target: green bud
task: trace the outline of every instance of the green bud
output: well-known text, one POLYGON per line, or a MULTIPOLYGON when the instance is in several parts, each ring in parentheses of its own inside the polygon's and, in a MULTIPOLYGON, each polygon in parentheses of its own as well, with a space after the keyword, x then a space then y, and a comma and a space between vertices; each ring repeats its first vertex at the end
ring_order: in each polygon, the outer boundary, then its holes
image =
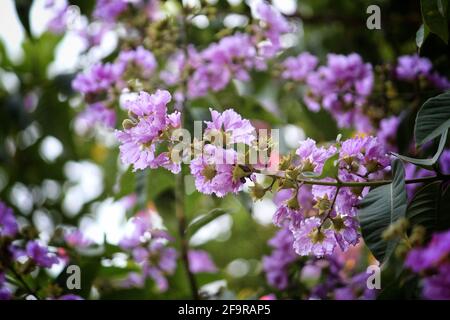
POLYGON ((293 193, 295 194, 286 202, 287 206, 291 209, 299 209, 300 207, 297 197, 297 193, 293 193))
POLYGON ((250 188, 250 192, 253 199, 257 200, 261 199, 265 196, 266 190, 263 186, 257 183, 255 183, 255 185, 251 187, 250 188))
POLYGON ((238 165, 234 167, 232 174, 232 178, 233 182, 236 182, 247 176, 247 174, 243 169, 241 166, 238 165))
POLYGON ((122 123, 122 127, 125 129, 130 129, 134 127, 135 125, 135 124, 132 120, 128 119, 125 119, 122 123))

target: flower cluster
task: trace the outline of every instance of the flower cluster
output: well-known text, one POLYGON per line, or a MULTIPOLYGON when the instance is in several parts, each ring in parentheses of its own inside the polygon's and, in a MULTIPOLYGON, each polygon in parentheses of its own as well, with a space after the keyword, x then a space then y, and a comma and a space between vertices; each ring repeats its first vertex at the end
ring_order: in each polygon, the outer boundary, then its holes
POLYGON ((302 82, 306 85, 306 92, 304 97, 304 101, 307 107, 313 111, 318 111, 321 107, 331 112, 336 119, 339 127, 350 127, 355 125, 358 130, 362 132, 367 132, 371 130, 371 125, 366 116, 364 116, 362 108, 367 102, 369 96, 373 90, 374 76, 371 64, 363 62, 362 57, 355 53, 348 55, 328 54, 327 59, 327 64, 316 68, 318 64, 318 59, 309 53, 305 52, 296 57, 289 57, 282 64, 283 71, 281 76, 285 79, 302 82))
POLYGON ((14 271, 11 276, 16 277, 28 274, 37 267, 44 268, 49 268, 60 262, 58 255, 50 251, 49 248, 42 243, 37 239, 32 238, 20 232, 18 224, 13 212, 13 210, 0 201, 0 250, 2 253, 0 256, 0 300, 11 299, 13 295, 13 288, 7 285, 6 276, 7 272, 14 271))
POLYGON ((450 87, 450 81, 446 77, 441 75, 437 72, 433 71, 433 67, 431 61, 427 58, 421 57, 416 54, 412 55, 406 55, 398 57, 397 64, 395 70, 396 77, 401 80, 412 82, 416 81, 420 79, 425 79, 433 86, 440 90, 448 90, 450 87))
MULTIPOLYGON (((269 285, 281 291, 292 289, 296 291, 296 287, 301 282, 305 284, 313 284, 309 289, 306 297, 310 299, 331 299, 343 300, 366 299, 374 299, 376 295, 376 290, 371 290, 367 288, 367 280, 368 274, 364 272, 360 273, 345 267, 345 263, 351 261, 354 265, 356 261, 354 252, 344 253, 339 250, 332 254, 322 258, 310 260, 306 262, 301 261, 293 249, 294 239, 289 229, 286 227, 277 232, 275 236, 269 240, 269 244, 273 249, 270 256, 263 257, 263 268, 269 285)), ((356 248, 353 250, 358 250, 361 248, 356 248)))
POLYGON ((124 127, 122 131, 116 130, 116 136, 120 143, 120 156, 123 163, 133 165, 134 170, 141 170, 147 168, 151 168, 164 167, 174 173, 178 173, 181 169, 179 161, 175 163, 171 157, 171 132, 180 127, 180 118, 181 114, 177 111, 170 114, 167 113, 167 104, 172 100, 169 91, 159 90, 151 95, 145 92, 140 92, 138 96, 126 102, 125 106, 129 112, 130 118, 123 123, 124 127), (162 143, 166 144, 166 151, 161 151, 162 143))
POLYGON ((281 48, 281 36, 285 33, 289 32, 290 28, 288 23, 281 13, 272 6, 264 2, 260 2, 256 9, 257 16, 260 20, 260 24, 255 27, 257 35, 261 33, 261 37, 263 41, 260 43, 259 48, 260 52, 263 57, 274 57, 281 48))
POLYGON ((194 98, 205 96, 209 91, 216 92, 225 88, 232 79, 246 81, 250 79, 249 71, 266 69, 266 60, 273 57, 281 48, 281 35, 289 31, 289 26, 285 18, 273 7, 261 1, 256 9, 259 25, 254 26, 255 35, 239 33, 223 37, 217 42, 211 44, 202 51, 197 51, 192 45, 187 49, 187 57, 184 52, 177 52, 170 58, 166 69, 161 72, 161 79, 168 85, 179 84, 182 80, 182 74, 187 72, 187 97, 194 98))
POLYGON ((294 240, 292 234, 288 228, 281 228, 276 234, 268 243, 273 249, 270 255, 263 257, 263 268, 266 275, 267 281, 271 286, 276 288, 279 290, 286 290, 289 284, 289 269, 294 261, 298 260, 298 256, 293 249, 293 242, 294 240))
POLYGON ((149 214, 141 213, 135 216, 130 222, 130 233, 122 238, 119 245, 122 249, 129 252, 134 262, 140 265, 141 273, 131 272, 121 285, 128 287, 143 287, 147 278, 153 279, 158 287, 159 291, 166 291, 168 288, 168 282, 166 276, 172 274, 176 270, 177 254, 176 249, 166 246, 172 239, 165 231, 153 229, 149 214))
POLYGON ((86 129, 92 128, 97 124, 111 128, 115 126, 116 120, 116 113, 111 104, 128 85, 127 80, 132 78, 136 79, 147 80, 152 76, 158 65, 153 53, 140 46, 133 50, 122 51, 114 63, 96 63, 89 68, 83 73, 78 74, 72 83, 73 88, 77 91, 85 95, 85 99, 89 104, 87 108, 78 116, 77 122, 86 129))
POLYGON ((237 193, 243 186, 246 175, 238 165, 238 153, 232 148, 236 144, 250 145, 256 138, 256 132, 249 120, 244 119, 232 109, 228 109, 221 113, 211 109, 212 121, 206 121, 207 127, 205 131, 205 137, 213 143, 206 144, 203 148, 202 152, 193 159, 190 164, 191 173, 194 177, 197 190, 205 194, 213 194, 222 197, 229 193, 237 193))
MULTIPOLYGON (((278 197, 278 208, 274 216, 274 224, 282 226, 287 222, 294 237, 294 249, 298 255, 308 255, 312 254, 319 257, 332 254, 337 245, 343 251, 347 250, 350 245, 355 245, 359 242, 358 223, 356 216, 356 207, 360 199, 368 191, 363 188, 340 188, 333 186, 314 185, 312 188, 304 185, 288 189, 289 191, 283 190, 283 195, 278 197)), ((383 148, 374 137, 357 137, 347 140, 336 146, 318 147, 314 140, 308 139, 302 142, 296 153, 298 158, 291 161, 290 166, 287 172, 291 175, 299 176, 304 172, 321 173, 326 160, 338 153, 337 165, 339 182, 361 182, 382 176, 385 168, 389 165, 389 159, 383 148)), ((337 181, 330 177, 323 181, 337 181)))
POLYGON ((423 248, 416 248, 410 251, 408 255, 405 263, 413 272, 422 274, 424 275, 422 295, 428 299, 450 299, 450 231, 434 234, 431 240, 427 246, 423 248))

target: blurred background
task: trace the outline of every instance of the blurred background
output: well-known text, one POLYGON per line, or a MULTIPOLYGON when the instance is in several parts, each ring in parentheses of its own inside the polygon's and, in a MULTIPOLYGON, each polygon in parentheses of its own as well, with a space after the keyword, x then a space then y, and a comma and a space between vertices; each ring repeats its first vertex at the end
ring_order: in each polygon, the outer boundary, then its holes
MULTIPOLYGON (((126 220, 140 209, 157 211, 168 230, 176 230, 174 211, 174 176, 163 169, 133 173, 118 161, 118 149, 112 130, 100 128, 88 133, 76 115, 83 109, 81 97, 72 91, 71 82, 75 74, 93 62, 117 54, 118 36, 112 31, 105 35, 99 45, 89 51, 80 36, 70 31, 60 34, 46 32, 52 14, 45 7, 46 0, 1 0, 0 5, 0 199, 12 206, 22 225, 33 224, 42 240, 49 241, 59 227, 77 226, 97 244, 109 243, 112 258, 89 269, 98 279, 107 278, 113 267, 124 267, 124 258, 114 254, 114 248, 123 234, 126 220)), ((373 64, 394 63, 399 55, 416 53, 416 34, 422 23, 420 1, 359 0, 355 1, 319 0, 275 0, 272 4, 292 20, 296 31, 283 38, 286 56, 308 50, 324 61, 329 52, 343 54, 358 52, 365 61, 373 64), (371 3, 381 7, 382 30, 366 29, 366 9, 371 3)), ((264 284, 260 257, 270 252, 266 241, 275 234, 271 219, 276 207, 270 197, 253 204, 247 192, 221 199, 205 196, 195 191, 192 179, 188 176, 186 182, 187 218, 192 219, 218 206, 228 212, 203 227, 191 240, 191 246, 208 250, 221 272, 199 277, 200 284, 226 285, 239 297, 249 297, 256 294, 264 284)), ((298 102, 286 101, 279 97, 282 85, 269 73, 257 73, 251 87, 242 88, 259 102, 246 110, 244 115, 264 122, 263 126, 281 128, 282 151, 295 148, 300 140, 310 137, 320 141, 333 140, 339 132, 333 120, 326 112, 312 113, 298 102)), ((450 75, 449 47, 434 34, 430 34, 421 49, 421 54, 430 58, 442 75, 450 75)), ((228 25, 245 24, 250 14, 251 1, 212 1, 228 25)), ((162 296, 151 290, 118 292, 106 290, 104 297, 183 297, 187 290, 183 273, 179 270, 169 281, 179 290, 172 290, 162 296)), ((201 47, 210 42, 223 26, 206 19, 198 19, 188 36, 195 45, 201 47)), ((94 5, 93 0, 69 1, 78 6, 81 14, 89 15, 94 5)), ((223 94, 216 97, 231 106, 239 106, 247 101, 223 94)), ((200 101, 192 103, 193 111, 201 116, 208 109, 200 101)), ((55 267, 49 271, 56 275, 62 270, 55 267)), ((408 106, 400 104, 399 110, 408 106)))

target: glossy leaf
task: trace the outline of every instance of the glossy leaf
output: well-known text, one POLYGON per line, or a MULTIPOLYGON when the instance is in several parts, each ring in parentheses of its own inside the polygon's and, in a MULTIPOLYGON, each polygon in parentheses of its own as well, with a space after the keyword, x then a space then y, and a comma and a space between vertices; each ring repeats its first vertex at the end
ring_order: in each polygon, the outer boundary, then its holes
POLYGON ((425 102, 417 114, 414 132, 417 145, 422 145, 446 132, 450 126, 450 90, 444 93, 429 99, 425 102))
POLYGON ((400 160, 394 160, 392 164, 393 170, 393 180, 391 184, 381 186, 371 190, 360 203, 359 216, 363 238, 365 242, 377 260, 383 262, 387 260, 394 250, 396 245, 396 241, 386 241, 382 239, 382 234, 390 224, 405 216, 407 201, 404 178, 405 174, 403 165, 400 160))

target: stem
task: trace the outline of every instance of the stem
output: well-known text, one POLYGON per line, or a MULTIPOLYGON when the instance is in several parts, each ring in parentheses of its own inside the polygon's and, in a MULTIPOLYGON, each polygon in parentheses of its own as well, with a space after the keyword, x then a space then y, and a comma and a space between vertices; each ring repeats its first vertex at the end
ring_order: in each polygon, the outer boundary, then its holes
POLYGON ((19 273, 18 274, 14 268, 15 267, 8 267, 8 268, 14 276, 20 283, 26 291, 28 291, 29 294, 34 296, 37 300, 40 300, 40 298, 36 292, 36 290, 34 290, 30 287, 19 273))
MULTIPOLYGON (((309 179, 298 178, 295 182, 300 182, 304 184, 311 185, 333 186, 338 187, 365 187, 369 186, 372 187, 386 185, 392 183, 392 180, 378 180, 359 182, 351 182, 335 181, 337 182, 329 181, 324 181, 309 179)), ((412 179, 405 180, 405 184, 409 184, 431 182, 445 180, 443 181, 450 180, 450 175, 439 175, 435 176, 412 179)), ((275 178, 285 178, 285 177, 277 175, 267 175, 275 178)), ((257 169, 255 172, 265 174, 257 169)))
POLYGON ((185 210, 184 193, 185 186, 184 185, 184 176, 181 171, 176 177, 175 195, 176 199, 176 217, 178 221, 178 231, 180 239, 180 246, 181 256, 188 279, 192 293, 192 297, 195 301, 199 299, 198 288, 194 274, 190 271, 190 265, 188 255, 189 248, 188 241, 185 230, 187 225, 186 222, 185 210))
POLYGON ((318 228, 322 227, 322 226, 328 218, 329 218, 332 211, 335 205, 339 191, 340 191, 340 187, 337 187, 329 210, 328 211, 326 215, 321 223, 320 227, 318 228))
MULTIPOLYGON (((194 274, 191 272, 188 254, 189 250, 189 245, 186 230, 187 225, 185 211, 185 187, 183 169, 176 177, 175 195, 176 201, 176 217, 178 221, 178 229, 180 240, 180 246, 181 256, 191 290, 193 300, 199 300, 198 287, 194 274)), ((188 53, 187 50, 186 17, 185 9, 183 6, 180 21, 181 30, 180 33, 181 42, 186 58, 188 53)), ((184 99, 184 104, 183 108, 187 109, 186 94, 186 85, 187 87, 186 79, 184 79, 182 87, 184 99)), ((181 112, 181 127, 184 127, 185 119, 184 112, 181 112)))

